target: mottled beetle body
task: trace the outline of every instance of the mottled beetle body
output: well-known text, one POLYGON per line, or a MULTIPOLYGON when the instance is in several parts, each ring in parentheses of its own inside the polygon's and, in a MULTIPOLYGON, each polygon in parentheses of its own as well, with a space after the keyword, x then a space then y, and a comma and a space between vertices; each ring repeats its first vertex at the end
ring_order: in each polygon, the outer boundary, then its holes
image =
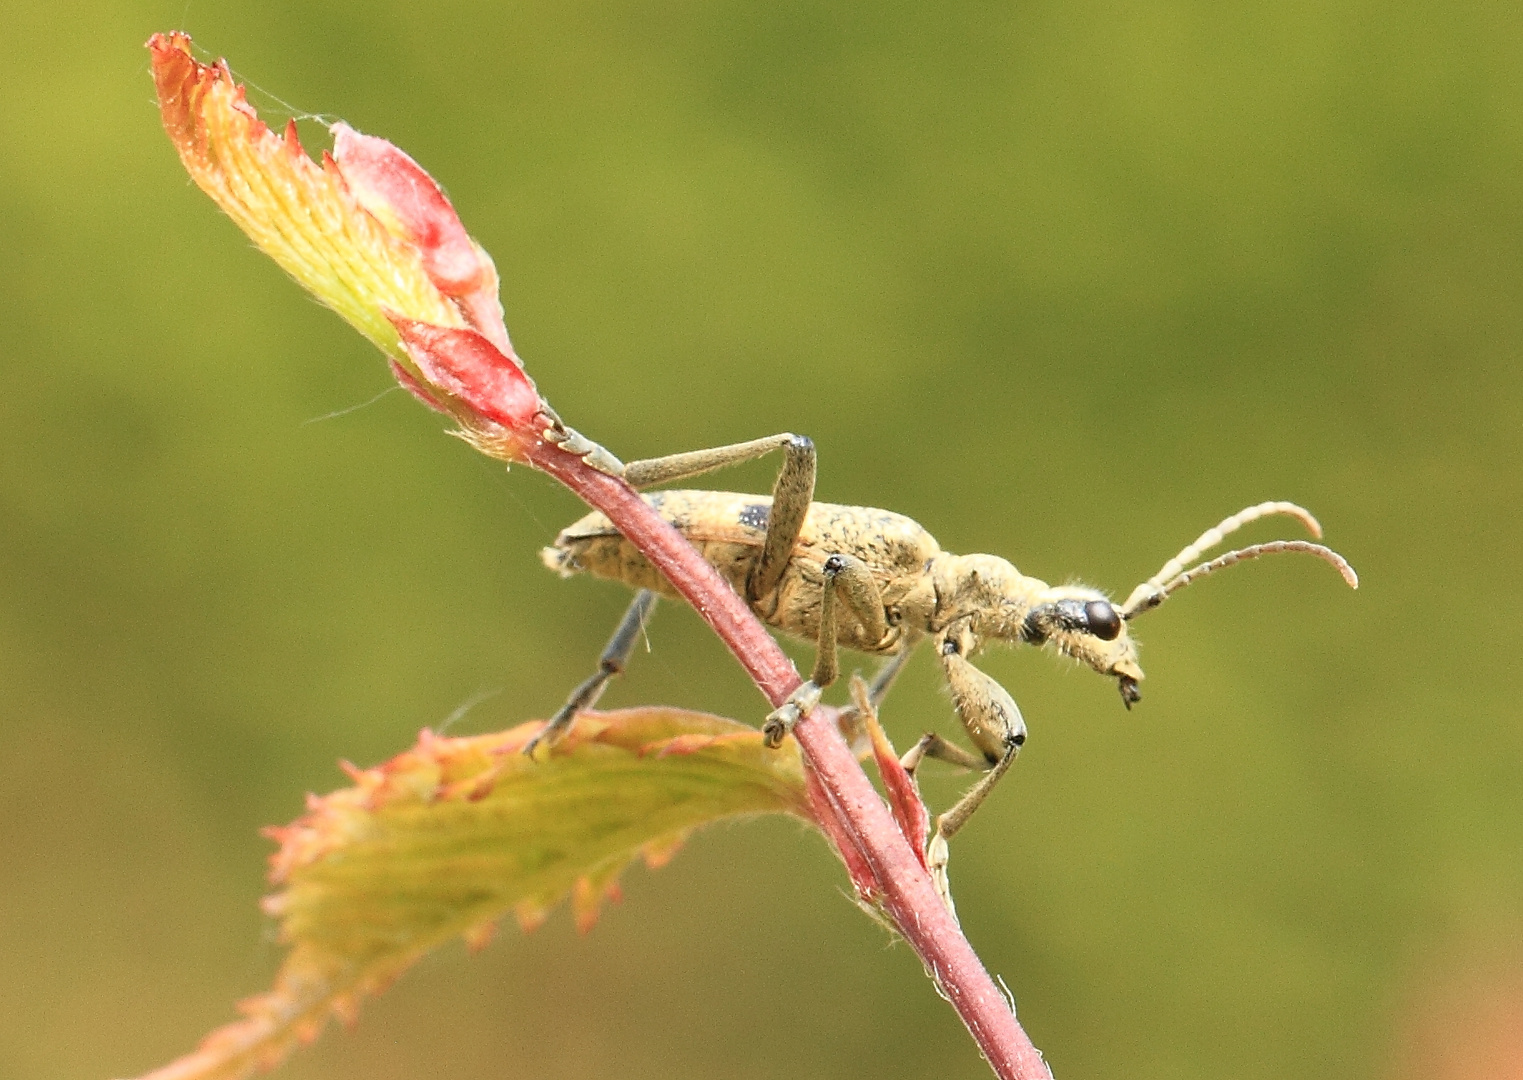
MULTIPOLYGON (((1244 525, 1270 515, 1295 516, 1316 537, 1321 528, 1307 511, 1289 502, 1266 502, 1244 509, 1206 532, 1116 606, 1097 590, 1078 585, 1049 586, 997 556, 947 553, 918 522, 886 510, 812 502, 816 456, 810 440, 787 433, 748 443, 622 465, 610 456, 606 470, 639 487, 680 480, 781 449, 786 457, 771 496, 674 489, 641 496, 710 562, 763 621, 781 632, 819 644, 814 674, 771 714, 763 728, 768 744, 776 746, 838 676, 837 647, 891 657, 873 684, 872 701, 876 704, 917 642, 930 637, 957 713, 979 756, 931 732, 904 757, 912 771, 926 755, 989 772, 957 805, 937 819, 937 838, 945 840, 962 825, 1011 763, 1026 739, 1025 723, 1010 693, 970 662, 987 641, 1049 646, 1114 679, 1128 708, 1139 700, 1142 673, 1128 623, 1192 581, 1242 560, 1276 552, 1301 551, 1329 561, 1354 586, 1358 579, 1343 557, 1317 543, 1283 540, 1253 545, 1189 567, 1201 554, 1244 525)), ((633 587, 638 593, 593 676, 581 685, 527 750, 558 739, 576 711, 594 704, 609 678, 622 669, 656 594, 679 597, 663 575, 600 513, 591 513, 563 530, 542 554, 546 565, 566 576, 584 572, 633 587)))
MULTIPOLYGON (((642 497, 693 544, 768 625, 806 641, 818 640, 821 596, 825 587, 824 562, 832 553, 850 552, 865 564, 882 596, 887 633, 874 640, 850 611, 843 612, 837 624, 837 643, 858 652, 890 655, 900 649, 905 626, 926 629, 934 613, 936 597, 929 571, 936 561, 948 557, 925 529, 905 516, 881 510, 812 502, 778 585, 752 599, 748 587, 762 554, 772 502, 771 497, 736 493, 674 490, 647 494, 642 497)), ((561 531, 554 545, 541 553, 546 564, 565 575, 580 572, 681 599, 662 574, 629 543, 602 514, 593 512, 561 531)))

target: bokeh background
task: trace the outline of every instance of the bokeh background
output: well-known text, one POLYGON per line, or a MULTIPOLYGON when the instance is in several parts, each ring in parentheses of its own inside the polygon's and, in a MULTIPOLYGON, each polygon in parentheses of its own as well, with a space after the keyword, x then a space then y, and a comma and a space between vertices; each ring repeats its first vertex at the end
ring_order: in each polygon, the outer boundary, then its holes
MULTIPOLYGON (((269 845, 256 834, 343 781, 335 760, 377 763, 474 700, 453 732, 490 731, 551 710, 586 671, 627 599, 614 585, 553 579, 535 552, 581 509, 548 479, 480 459, 400 392, 369 345, 289 282, 189 183, 158 124, 142 43, 152 31, 186 27, 206 56, 227 55, 267 118, 319 112, 397 141, 437 175, 502 272, 509 326, 540 387, 569 420, 628 459, 794 429, 820 444, 820 497, 909 512, 952 550, 997 552, 1047 580, 1083 579, 1122 594, 1223 514, 1268 497, 1309 504, 1364 577, 1358 594, 1310 559, 1270 559, 1193 588, 1141 623, 1147 698, 1127 715, 1110 683, 1028 651, 996 651, 984 663, 1020 700, 1033 736, 1016 770, 956 844, 953 866, 963 924, 1061 1077, 1515 1077, 1523 1066, 1523 727, 1518 716, 1523 298, 1523 22, 1507 3, 619 3, 4 3, 0 108, 0 1077, 132 1076, 183 1052, 268 980, 280 954, 256 905, 269 845)), ((283 1069, 285 1077, 981 1077, 985 1067, 910 955, 854 909, 825 844, 792 822, 767 819, 712 828, 661 873, 631 872, 625 902, 582 938, 563 911, 527 939, 510 929, 479 957, 449 947, 283 1069)), ((692 614, 667 605, 610 704, 670 702, 758 720, 763 702, 692 614)), ((956 731, 929 657, 920 657, 890 701, 885 722, 902 746, 927 726, 956 731)), ((765 491, 773 463, 726 476, 723 485, 765 491)), ((966 781, 942 771, 927 786, 944 806, 966 781)))

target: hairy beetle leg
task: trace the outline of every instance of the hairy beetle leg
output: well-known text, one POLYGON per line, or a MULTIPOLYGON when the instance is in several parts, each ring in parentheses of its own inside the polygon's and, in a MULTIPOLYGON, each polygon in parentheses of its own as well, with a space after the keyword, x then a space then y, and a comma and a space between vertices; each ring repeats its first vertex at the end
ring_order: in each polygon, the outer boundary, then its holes
POLYGON ((990 767, 990 763, 983 757, 975 754, 933 732, 928 732, 907 752, 901 758, 901 766, 913 776, 924 758, 928 757, 943 761, 968 770, 982 770, 990 767))
POLYGON ((788 433, 781 433, 751 441, 633 461, 624 466, 624 477, 631 486, 641 488, 688 479, 727 467, 754 460, 780 448, 787 448, 795 444, 808 449, 813 458, 813 444, 808 438, 788 433))
MULTIPOLYGON (((1006 738, 1004 752, 977 784, 950 809, 933 820, 934 827, 926 845, 927 867, 936 890, 955 920, 956 912, 952 898, 948 872, 949 840, 967 821, 1013 762, 1024 740, 1024 731, 1010 733, 1006 738)), ((934 757, 972 768, 984 767, 987 762, 929 732, 904 757, 901 762, 910 773, 924 757, 934 757)))
POLYGON ((1025 741, 1025 731, 1013 732, 1006 739, 1004 752, 1000 757, 968 792, 952 807, 935 819, 935 835, 947 842, 964 825, 1013 763, 1025 741))
POLYGON ((623 477, 625 470, 624 464, 608 450, 563 423, 558 416, 545 404, 541 401, 541 411, 550 419, 550 425, 541 432, 542 438, 570 454, 582 458, 585 463, 598 471, 614 477, 623 477))
POLYGON ((947 841, 966 823, 1010 767, 1027 738, 1026 726, 1016 703, 999 683, 972 665, 966 657, 976 650, 977 642, 970 630, 953 626, 942 633, 938 641, 938 654, 957 712, 970 738, 982 753, 977 755, 933 733, 927 733, 901 759, 902 766, 912 775, 927 756, 970 770, 988 770, 952 808, 935 818, 935 830, 927 851, 935 878, 944 884, 947 841))
POLYGON ((868 686, 868 700, 875 709, 880 707, 922 635, 911 631, 903 636, 903 643, 898 652, 880 666, 868 686))
MULTIPOLYGON (((909 657, 921 635, 908 633, 904 638, 899 651, 881 665, 866 688, 868 706, 875 710, 881 707, 882 703, 909 657)), ((854 704, 842 710, 839 719, 842 733, 854 750, 867 735, 859 705, 854 704)))

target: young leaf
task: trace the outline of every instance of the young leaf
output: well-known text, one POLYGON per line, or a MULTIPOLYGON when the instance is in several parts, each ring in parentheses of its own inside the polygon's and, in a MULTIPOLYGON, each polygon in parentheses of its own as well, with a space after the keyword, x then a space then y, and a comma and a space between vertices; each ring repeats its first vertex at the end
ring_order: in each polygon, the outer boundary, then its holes
POLYGON ((291 125, 279 136, 261 121, 224 64, 204 65, 192 58, 187 34, 156 35, 148 42, 164 126, 191 177, 267 255, 395 360, 406 361, 384 309, 438 325, 465 326, 465 318, 429 277, 422 253, 409 236, 368 212, 351 191, 335 159, 325 154, 321 165, 313 162, 302 148, 291 125))
POLYGON ((784 811, 812 821, 800 757, 792 741, 779 750, 766 749, 757 730, 730 720, 676 709, 644 708, 581 715, 547 761, 533 761, 521 750, 542 725, 533 722, 495 735, 441 739, 424 730, 414 748, 371 770, 345 766, 355 784, 323 797, 310 797, 307 813, 290 826, 268 830, 281 847, 272 857, 271 879, 279 890, 264 902, 290 949, 270 990, 241 1004, 244 1017, 211 1033, 196 1051, 146 1076, 146 1080, 234 1080, 278 1063, 296 1043, 315 1039, 331 1015, 353 1022, 362 997, 379 992, 423 954, 458 935, 478 949, 490 939, 498 919, 511 910, 525 929, 533 929, 569 893, 578 929, 591 929, 604 898, 617 897, 617 876, 636 857, 657 868, 669 860, 688 833, 705 823, 733 815, 784 811))
POLYGON ((194 59, 187 34, 155 34, 148 42, 163 124, 190 176, 268 256, 382 349, 400 382, 424 402, 454 416, 474 444, 508 459, 522 459, 522 440, 533 435, 541 401, 511 346, 498 297, 498 278, 490 257, 472 240, 438 184, 406 153, 382 139, 360 134, 344 123, 333 124, 334 150, 315 163, 300 145, 293 122, 279 135, 260 120, 224 62, 208 66, 194 59), (435 365, 492 376, 489 390, 456 380, 447 388, 433 385, 418 353, 420 337, 435 365), (449 391, 471 389, 471 405, 449 391), (492 406, 488 417, 474 407, 485 400, 492 406), (465 354, 453 361, 452 349, 465 354))

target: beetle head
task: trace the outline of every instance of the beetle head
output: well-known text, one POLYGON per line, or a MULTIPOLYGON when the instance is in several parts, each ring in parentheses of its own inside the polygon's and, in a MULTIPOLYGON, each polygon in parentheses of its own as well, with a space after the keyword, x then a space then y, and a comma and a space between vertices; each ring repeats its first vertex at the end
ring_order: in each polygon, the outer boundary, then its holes
POLYGON ((1104 595, 1088 587, 1072 586, 1046 587, 1036 595, 1020 624, 1019 639, 1032 644, 1048 644, 1099 672, 1116 678, 1124 704, 1129 708, 1141 698, 1138 684, 1144 676, 1137 660, 1137 647, 1130 635, 1123 615, 1104 595))

